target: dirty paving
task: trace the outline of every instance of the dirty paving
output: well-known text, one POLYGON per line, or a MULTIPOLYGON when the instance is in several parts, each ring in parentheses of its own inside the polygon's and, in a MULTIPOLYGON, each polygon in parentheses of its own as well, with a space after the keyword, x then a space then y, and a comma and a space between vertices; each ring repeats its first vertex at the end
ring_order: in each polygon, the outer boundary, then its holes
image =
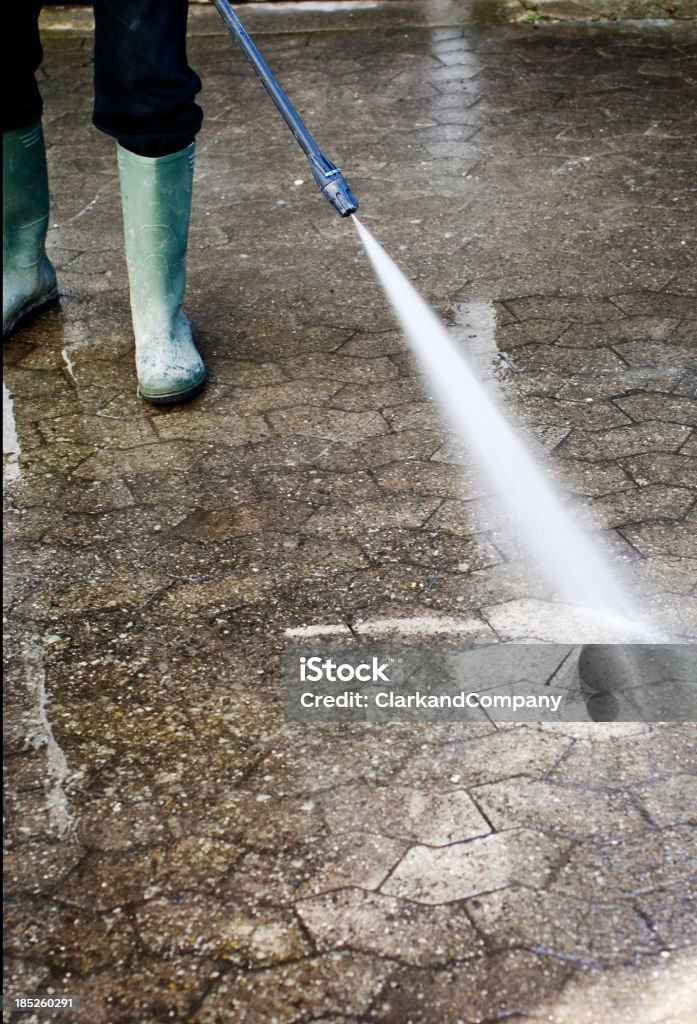
MULTIPOLYGON (((186 304, 211 375, 207 390, 187 407, 154 410, 136 396, 114 147, 91 128, 90 40, 79 20, 67 30, 60 11, 46 20, 42 84, 53 204, 48 248, 59 272, 62 302, 5 344, 6 699, 6 994, 68 993, 81 998, 80 1012, 52 1018, 104 1024, 271 1022, 426 1024, 508 1020, 598 1024, 612 1005, 614 1022, 686 1024, 696 1010, 694 874, 695 768, 693 725, 479 724, 442 726, 284 725, 280 672, 286 631, 327 624, 399 633, 399 621, 418 622, 424 644, 445 618, 465 621, 472 642, 530 640, 553 593, 499 541, 496 519, 482 516, 483 488, 439 422, 352 231, 315 193, 304 161, 258 83, 209 10, 196 9, 191 18, 190 60, 204 78, 205 127, 200 134, 186 304)), ((657 622, 683 642, 697 638, 695 299, 695 67, 689 26, 488 27, 465 22, 466 7, 398 4, 333 16, 282 8, 248 14, 264 54, 360 200, 363 219, 488 372, 512 411, 543 447, 578 517, 595 516, 615 557, 657 622)))

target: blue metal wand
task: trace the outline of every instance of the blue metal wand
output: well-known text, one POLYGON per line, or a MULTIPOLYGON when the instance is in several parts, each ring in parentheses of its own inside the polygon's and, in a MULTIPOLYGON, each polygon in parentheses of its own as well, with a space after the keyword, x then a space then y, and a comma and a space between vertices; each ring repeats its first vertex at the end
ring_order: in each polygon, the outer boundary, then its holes
POLYGON ((342 217, 346 217, 358 210, 358 203, 339 169, 323 155, 243 25, 227 0, 212 0, 227 27, 247 57, 255 72, 265 87, 309 161, 314 178, 322 193, 342 217))

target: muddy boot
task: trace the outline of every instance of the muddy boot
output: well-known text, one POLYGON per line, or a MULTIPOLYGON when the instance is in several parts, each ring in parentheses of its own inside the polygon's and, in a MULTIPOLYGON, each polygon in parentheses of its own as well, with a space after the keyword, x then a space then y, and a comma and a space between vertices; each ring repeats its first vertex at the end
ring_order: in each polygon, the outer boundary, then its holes
POLYGON ((7 337, 26 316, 55 302, 58 297, 55 271, 46 254, 45 247, 49 210, 48 182, 44 142, 41 121, 3 133, 3 337, 7 337))
POLYGON ((206 375, 205 366, 193 342, 189 322, 181 309, 185 286, 187 243, 192 190, 195 143, 172 155, 154 158, 137 155, 121 147, 117 147, 124 221, 125 245, 128 268, 132 316, 136 347, 136 365, 140 395, 154 405, 174 403, 193 397, 202 388, 206 375))

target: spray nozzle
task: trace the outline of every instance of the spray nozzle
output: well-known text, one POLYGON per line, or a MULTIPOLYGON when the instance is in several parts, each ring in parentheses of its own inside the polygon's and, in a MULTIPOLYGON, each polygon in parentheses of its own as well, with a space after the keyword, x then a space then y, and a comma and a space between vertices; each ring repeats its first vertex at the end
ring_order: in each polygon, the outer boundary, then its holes
POLYGON ((322 193, 342 217, 346 217, 356 212, 358 208, 358 203, 345 179, 338 168, 319 152, 315 154, 309 154, 309 160, 314 178, 322 193))

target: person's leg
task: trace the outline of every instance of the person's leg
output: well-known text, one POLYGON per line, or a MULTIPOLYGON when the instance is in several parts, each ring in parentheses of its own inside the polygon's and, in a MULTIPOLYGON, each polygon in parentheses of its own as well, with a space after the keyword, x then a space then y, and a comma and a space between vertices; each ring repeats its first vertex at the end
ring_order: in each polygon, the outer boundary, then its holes
POLYGON ((37 22, 41 4, 32 0, 4 0, 2 20, 3 220, 3 338, 11 333, 27 315, 55 301, 58 296, 55 273, 45 251, 49 209, 48 181, 43 134, 41 124, 42 102, 34 74, 43 58, 37 22))
POLYGON ((187 0, 95 0, 95 126, 116 139, 122 198, 125 240, 136 351, 136 366, 141 396, 155 405, 186 400, 199 391, 205 381, 205 367, 193 343, 189 324, 181 309, 185 286, 186 258, 193 177, 194 141, 203 114, 194 100, 201 83, 186 61, 187 0))
POLYGON ((188 65, 186 52, 187 0, 94 0, 95 24, 95 59, 94 68, 95 100, 93 121, 97 128, 115 138, 122 147, 141 156, 158 157, 181 151, 193 141, 201 125, 202 111, 194 100, 201 87, 200 79, 188 65))

